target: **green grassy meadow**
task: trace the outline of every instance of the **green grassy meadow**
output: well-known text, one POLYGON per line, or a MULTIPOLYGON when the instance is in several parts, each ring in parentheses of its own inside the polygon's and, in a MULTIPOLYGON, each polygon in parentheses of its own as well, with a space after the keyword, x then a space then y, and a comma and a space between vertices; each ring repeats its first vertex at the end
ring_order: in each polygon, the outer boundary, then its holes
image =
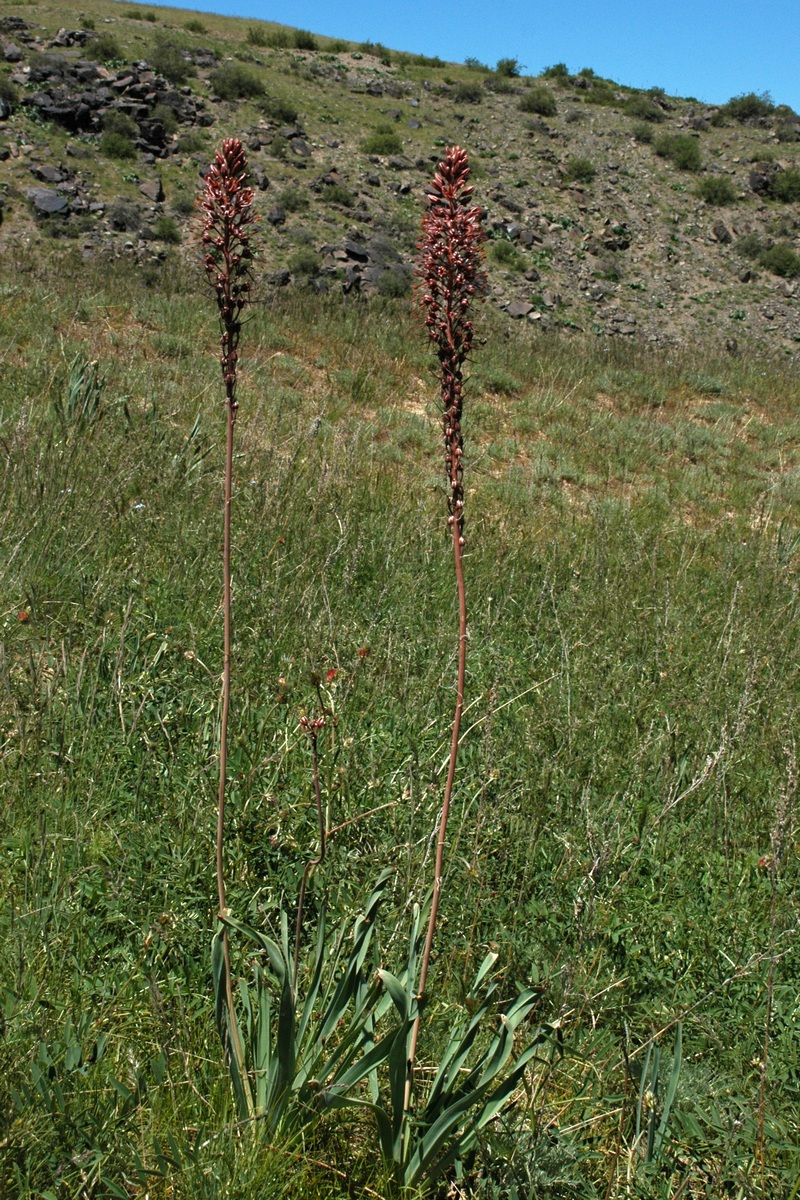
MULTIPOLYGON (((541 990, 535 1016, 559 1030, 458 1184, 433 1194, 496 1200, 555 1198, 797 1197, 800 1193, 797 747, 800 610, 800 380, 780 361, 754 355, 716 359, 701 346, 666 353, 511 329, 487 309, 480 314, 465 417, 469 648, 465 722, 421 1062, 430 1064, 482 958, 495 949, 503 998, 532 983, 541 990), (648 1160, 643 1132, 651 1111, 660 1119, 678 1028, 683 1032, 680 1072, 661 1149, 648 1160)), ((162 268, 86 262, 70 251, 41 255, 8 248, 0 272, 0 744, 2 1015, 0 1046, 0 1196, 31 1200, 125 1197, 196 1200, 387 1195, 370 1121, 334 1112, 302 1144, 261 1139, 239 1126, 214 1020, 209 951, 216 910, 214 849, 221 630, 221 507, 225 424, 214 309, 200 273, 171 254, 162 268)), ((447 763, 456 652, 455 604, 431 353, 410 302, 260 291, 242 336, 234 495, 234 661, 227 874, 231 911, 265 929, 292 908, 303 866, 317 844, 309 749, 297 717, 324 704, 336 713, 321 739, 323 792, 333 836, 326 866, 312 877, 308 919, 324 901, 337 918, 357 912, 381 868, 395 871, 376 941, 382 962, 395 962, 413 904, 430 886, 433 834, 447 763)))

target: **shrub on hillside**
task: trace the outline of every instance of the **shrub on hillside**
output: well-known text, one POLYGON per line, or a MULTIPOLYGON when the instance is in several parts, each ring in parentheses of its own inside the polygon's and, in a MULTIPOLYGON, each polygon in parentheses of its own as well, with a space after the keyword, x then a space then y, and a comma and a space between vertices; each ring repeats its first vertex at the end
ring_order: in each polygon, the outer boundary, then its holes
POLYGON ((491 242, 489 249, 489 255, 496 264, 516 273, 524 271, 526 264, 526 260, 510 241, 503 239, 498 239, 491 242))
POLYGON ((115 61, 120 61, 123 57, 123 53, 120 45, 114 36, 108 32, 104 32, 92 43, 92 52, 98 61, 105 63, 115 61))
POLYGON ((290 125, 295 123, 298 119, 299 114, 297 109, 289 102, 277 96, 265 96, 260 105, 265 115, 284 124, 290 125))
POLYGON ((772 115, 775 106, 768 92, 758 94, 751 92, 731 98, 723 107, 722 111, 731 118, 740 122, 744 122, 772 115))
POLYGON ((634 138, 637 143, 644 144, 652 144, 654 140, 654 134, 651 126, 644 124, 634 125, 632 132, 634 138))
POLYGON ((519 105, 520 110, 526 113, 534 113, 543 116, 555 116, 557 112, 557 106, 555 98, 550 90, 543 86, 533 86, 520 98, 519 105))
POLYGON ((344 207, 352 207, 355 201, 355 197, 349 189, 340 184, 328 184, 322 189, 321 198, 325 203, 334 204, 344 207))
POLYGON ((738 197, 736 189, 730 179, 725 176, 716 176, 712 175, 699 180, 696 189, 697 196, 708 204, 715 206, 722 206, 735 203, 738 197))
POLYGON ((156 218, 152 227, 154 239, 166 244, 179 244, 181 241, 181 234, 177 224, 174 218, 163 215, 156 218))
POLYGON ((131 140, 138 135, 138 126, 131 116, 119 109, 109 108, 102 117, 102 124, 104 132, 108 134, 119 134, 131 140))
POLYGON ((643 95, 636 95, 629 98, 624 105, 625 114, 640 120, 655 123, 661 122, 666 118, 663 110, 650 97, 643 95))
POLYGON ((163 103, 159 103, 154 108, 151 115, 153 120, 159 121, 163 127, 166 134, 170 135, 174 134, 178 131, 179 125, 175 111, 169 104, 163 103))
POLYGON ((320 261, 318 254, 310 248, 304 247, 296 251, 289 259, 287 263, 288 268, 293 275, 312 277, 319 273, 320 261))
POLYGON ((569 78, 569 73, 566 63, 560 62, 543 69, 542 76, 547 79, 560 80, 565 80, 569 78))
POLYGON ((252 99, 264 95, 264 87, 257 73, 252 69, 240 63, 226 63, 210 73, 209 81, 212 88, 221 99, 231 101, 242 99, 252 99))
POLYGON ((402 142, 399 135, 393 127, 386 123, 382 123, 361 142, 361 148, 364 153, 386 156, 400 154, 402 150, 402 142))
POLYGON ((800 257, 787 242, 778 242, 761 253, 758 260, 762 266, 774 274, 787 278, 800 277, 800 257))
POLYGON ((308 196, 304 190, 296 185, 291 184, 282 190, 278 196, 278 202, 285 211, 293 213, 305 210, 309 207, 309 200, 308 196))
POLYGON ((521 68, 518 58, 505 57, 498 60, 495 70, 497 75, 506 78, 514 78, 519 77, 521 68))
POLYGON ((316 37, 310 31, 298 29, 294 33, 293 41, 295 49, 306 51, 316 51, 320 48, 316 37))
POLYGON ((196 73, 192 63, 179 46, 163 34, 158 34, 149 55, 149 61, 152 68, 171 82, 177 84, 183 84, 196 73))
POLYGON ((12 111, 19 99, 19 94, 17 89, 7 76, 0 77, 0 101, 3 101, 12 111))
POLYGON ((596 174, 596 169, 590 160, 584 157, 571 157, 568 161, 565 172, 565 179, 588 184, 592 182, 596 174))
POLYGON ((655 151, 657 155, 669 159, 677 169, 688 171, 697 171, 701 169, 702 163, 700 148, 697 139, 687 135, 665 135, 655 141, 655 151))
POLYGON ((800 169, 794 167, 777 171, 771 181, 769 193, 771 197, 786 203, 792 203, 800 201, 800 169))
POLYGON ((191 33, 202 35, 207 33, 207 28, 202 21, 196 18, 191 18, 184 23, 184 29, 191 33))
POLYGON ((464 104, 467 103, 480 103, 483 97, 483 89, 478 83, 464 81, 457 84, 453 93, 453 98, 456 103, 464 104))
POLYGON ((100 150, 105 156, 119 160, 130 160, 136 158, 136 149, 130 138, 123 134, 115 132, 105 132, 100 139, 100 150))

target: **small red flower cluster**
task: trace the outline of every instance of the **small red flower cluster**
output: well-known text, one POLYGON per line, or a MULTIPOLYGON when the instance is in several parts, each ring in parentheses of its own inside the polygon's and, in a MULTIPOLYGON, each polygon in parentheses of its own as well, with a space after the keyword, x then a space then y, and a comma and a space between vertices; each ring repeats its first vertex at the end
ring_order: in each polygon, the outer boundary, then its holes
POLYGON ((430 338, 437 346, 440 368, 446 467, 450 487, 449 506, 451 523, 457 523, 459 536, 463 538, 462 434, 463 381, 462 367, 471 349, 474 332, 473 324, 467 315, 472 299, 484 288, 485 276, 482 270, 484 235, 481 209, 468 204, 474 189, 467 182, 470 170, 466 151, 456 146, 448 148, 428 191, 429 208, 423 219, 417 273, 423 289, 421 302, 426 314, 425 321, 430 338))
POLYGON ((225 139, 206 175, 204 194, 199 207, 204 214, 201 240, 205 250, 205 267, 215 292, 222 326, 220 359, 229 403, 235 414, 237 406, 235 395, 238 341, 241 327, 241 313, 249 299, 250 286, 249 277, 253 253, 250 243, 251 233, 249 227, 254 223, 253 190, 247 185, 247 162, 241 140, 225 139))

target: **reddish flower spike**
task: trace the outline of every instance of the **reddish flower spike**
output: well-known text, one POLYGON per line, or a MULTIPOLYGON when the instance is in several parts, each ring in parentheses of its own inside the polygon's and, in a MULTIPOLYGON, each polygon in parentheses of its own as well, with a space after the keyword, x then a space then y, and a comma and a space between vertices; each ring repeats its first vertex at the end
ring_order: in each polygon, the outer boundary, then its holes
POLYGON ((199 206, 204 215, 201 239, 205 252, 204 261, 209 280, 214 290, 219 310, 222 330, 220 359, 228 402, 235 414, 238 405, 235 396, 238 357, 237 350, 241 325, 240 318, 250 294, 250 266, 253 256, 250 227, 256 219, 253 207, 253 190, 247 184, 247 162, 240 139, 225 139, 206 175, 204 193, 199 206))
POLYGON ((448 501, 451 524, 456 523, 459 537, 463 539, 463 511, 464 505, 461 421, 463 404, 463 366, 472 347, 474 328, 467 315, 472 300, 484 290, 485 276, 482 270, 484 233, 480 208, 469 205, 474 188, 467 183, 470 171, 466 150, 456 146, 448 148, 428 191, 429 208, 423 219, 417 273, 422 291, 421 302, 430 339, 436 344, 440 366, 442 410, 446 470, 450 486, 448 501))

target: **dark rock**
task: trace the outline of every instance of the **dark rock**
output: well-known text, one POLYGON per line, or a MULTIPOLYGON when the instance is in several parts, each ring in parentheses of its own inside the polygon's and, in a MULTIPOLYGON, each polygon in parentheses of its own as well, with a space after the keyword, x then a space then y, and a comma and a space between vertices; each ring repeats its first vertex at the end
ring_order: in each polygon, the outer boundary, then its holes
POLYGON ((388 167, 393 170, 409 170, 413 169, 414 165, 410 160, 402 156, 389 156, 387 162, 388 167))
POLYGON ((354 259, 361 262, 367 262, 369 258, 369 253, 367 249, 364 245, 348 239, 343 243, 343 247, 349 259, 354 259))
POLYGON ((750 171, 749 176, 749 184, 751 189, 755 194, 765 196, 770 194, 774 177, 778 169, 774 164, 762 163, 750 171))
POLYGON ((197 114, 196 123, 201 127, 206 128, 213 125, 214 119, 212 114, 204 111, 202 111, 197 114))
POLYGON ((269 186, 269 179, 265 171, 261 168, 257 168, 252 171, 252 179, 259 191, 265 191, 269 186))
POLYGON ((528 282, 538 282, 541 278, 540 272, 535 267, 531 267, 525 272, 524 277, 528 282))
POLYGON ((506 310, 509 316, 515 319, 525 318, 532 311, 534 306, 530 303, 525 301, 517 300, 510 303, 506 310))
POLYGON ((751 282, 755 276, 750 268, 744 268, 739 273, 738 278, 740 282, 745 283, 751 282))
POLYGON ((152 179, 148 180, 141 184, 139 189, 142 194, 155 203, 162 203, 165 197, 162 180, 160 176, 156 176, 152 179))
POLYGON ((711 235, 718 243, 725 244, 731 243, 733 239, 732 233, 721 219, 717 219, 714 223, 711 229, 711 235))
POLYGON ((8 16, 0 19, 0 32, 7 33, 25 31, 31 29, 31 25, 23 19, 17 16, 8 16))
POLYGON ((9 104, 4 99, 0 98, 0 121, 5 121, 11 116, 11 109, 9 104))
POLYGON ((282 287, 288 285, 291 279, 291 275, 288 269, 281 269, 267 276, 268 282, 275 286, 282 287))
POLYGON ((3 56, 5 61, 9 63, 17 63, 23 60, 24 55, 22 50, 13 43, 9 43, 4 48, 3 56))
POLYGON ((365 177, 365 182, 370 186, 375 187, 379 187, 381 182, 379 176, 375 173, 368 173, 365 177))
POLYGON ((286 219, 286 214, 284 209, 281 206, 277 205, 267 214, 267 221, 274 226, 284 225, 286 219))
POLYGON ((65 197, 50 189, 33 188, 27 190, 26 195, 28 199, 32 204, 37 214, 44 216, 57 215, 67 215, 70 207, 65 197))
POLYGON ((306 142, 300 137, 296 137, 290 140, 290 145, 293 152, 300 157, 305 158, 309 157, 312 153, 310 148, 306 142))
POLYGON ((30 170, 34 177, 40 181, 50 184, 58 184, 63 182, 66 177, 61 171, 54 167, 36 164, 31 164, 30 170))
POLYGON ((416 130, 422 128, 422 123, 415 119, 409 119, 407 123, 409 128, 416 130))

